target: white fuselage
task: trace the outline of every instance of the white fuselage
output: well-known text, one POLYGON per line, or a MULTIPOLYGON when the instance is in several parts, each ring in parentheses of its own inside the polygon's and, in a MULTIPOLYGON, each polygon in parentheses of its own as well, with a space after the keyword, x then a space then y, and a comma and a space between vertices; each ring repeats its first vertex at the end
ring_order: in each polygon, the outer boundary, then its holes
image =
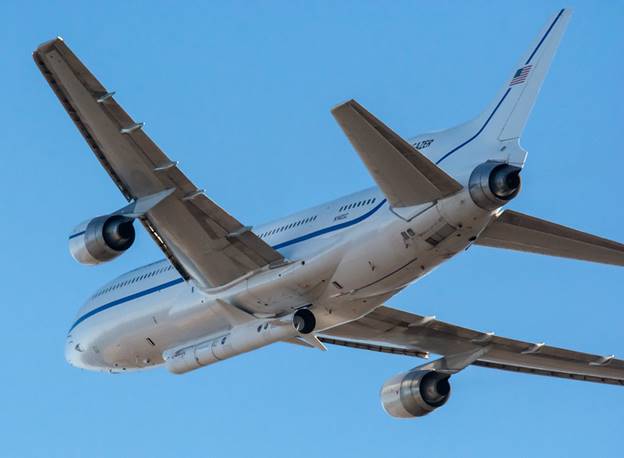
POLYGON ((67 338, 66 358, 72 365, 93 370, 120 371, 146 368, 162 364, 165 351, 227 333, 232 326, 227 313, 223 312, 223 303, 232 304, 260 321, 281 316, 308 305, 317 319, 317 332, 354 320, 368 313, 410 283, 425 275, 442 262, 466 248, 487 224, 493 213, 481 209, 472 202, 467 189, 442 201, 401 210, 400 214, 389 206, 383 194, 376 188, 371 188, 255 228, 254 232, 281 253, 288 262, 278 267, 261 269, 218 288, 203 290, 192 281, 184 281, 166 259, 124 274, 97 291, 80 310, 67 338))

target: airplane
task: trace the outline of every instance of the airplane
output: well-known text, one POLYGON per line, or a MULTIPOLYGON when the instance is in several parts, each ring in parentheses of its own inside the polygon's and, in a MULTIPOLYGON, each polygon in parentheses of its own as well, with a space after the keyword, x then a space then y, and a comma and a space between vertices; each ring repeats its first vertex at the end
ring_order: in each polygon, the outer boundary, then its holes
POLYGON ((451 395, 450 377, 471 366, 624 386, 624 360, 516 340, 466 328, 384 305, 390 298, 472 245, 491 247, 624 266, 624 245, 509 209, 503 208, 521 192, 521 174, 527 155, 519 140, 572 12, 562 8, 549 20, 489 106, 476 118, 452 128, 404 139, 353 99, 340 104, 330 111, 378 185, 255 227, 241 223, 210 199, 145 133, 142 123, 134 120, 59 37, 41 45, 32 53, 36 64, 87 143, 128 202, 118 210, 85 221, 74 228, 68 239, 70 253, 80 264, 95 265, 111 261, 130 249, 136 237, 134 222, 138 219, 166 258, 123 274, 98 289, 78 312, 65 341, 65 357, 71 365, 88 370, 121 373, 164 366, 170 373, 181 374, 281 341, 324 351, 330 345, 424 358, 439 355, 386 381, 381 388, 381 404, 388 414, 401 419, 425 416, 445 404, 451 395))

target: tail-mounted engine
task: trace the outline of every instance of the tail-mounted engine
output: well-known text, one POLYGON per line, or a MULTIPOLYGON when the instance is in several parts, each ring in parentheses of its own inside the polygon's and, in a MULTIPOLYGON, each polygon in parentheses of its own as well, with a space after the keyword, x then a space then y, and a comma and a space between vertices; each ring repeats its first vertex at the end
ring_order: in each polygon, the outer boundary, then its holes
POLYGON ((77 226, 69 237, 69 247, 72 257, 81 264, 94 265, 109 261, 119 256, 133 245, 135 238, 135 231, 132 218, 120 215, 104 215, 84 222, 77 226))
POLYGON ((384 384, 381 391, 381 400, 384 410, 393 417, 410 418, 423 416, 444 405, 450 396, 451 387, 449 381, 450 375, 434 371, 414 370, 394 376, 384 384))
POLYGON ((492 161, 488 161, 475 168, 470 177, 469 184, 469 192, 475 204, 484 209, 489 210, 493 210, 502 206, 515 197, 520 192, 521 182, 519 174, 522 169, 519 167, 504 163, 492 161))

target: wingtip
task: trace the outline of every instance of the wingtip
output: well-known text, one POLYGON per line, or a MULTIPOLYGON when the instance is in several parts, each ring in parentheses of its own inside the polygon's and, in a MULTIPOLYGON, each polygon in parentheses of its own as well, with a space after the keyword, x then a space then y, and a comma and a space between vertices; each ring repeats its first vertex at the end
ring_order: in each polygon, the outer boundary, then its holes
POLYGON ((56 37, 52 39, 42 43, 33 51, 33 55, 39 53, 52 47, 56 44, 59 43, 64 43, 64 39, 60 36, 56 36, 56 37))
POLYGON ((336 105, 330 109, 330 112, 333 113, 337 112, 340 109, 348 105, 352 106, 353 105, 358 103, 354 100, 356 99, 350 98, 352 99, 349 99, 336 105))

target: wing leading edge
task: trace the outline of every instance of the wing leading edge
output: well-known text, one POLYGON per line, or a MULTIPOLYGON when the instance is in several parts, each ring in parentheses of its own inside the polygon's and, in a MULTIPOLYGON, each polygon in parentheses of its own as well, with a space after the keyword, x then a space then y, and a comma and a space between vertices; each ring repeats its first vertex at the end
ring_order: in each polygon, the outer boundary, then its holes
POLYGON ((157 244, 185 278, 192 277, 204 286, 220 286, 256 269, 282 261, 281 255, 207 197, 179 169, 142 130, 142 123, 137 123, 118 105, 113 96, 80 61, 61 39, 57 38, 38 47, 33 54, 36 64, 104 168, 128 201, 172 190, 171 194, 139 219, 157 244))
POLYGON ((533 374, 616 385, 624 385, 624 361, 610 356, 600 356, 548 346, 541 343, 532 343, 496 336, 492 333, 485 333, 439 321, 431 317, 425 317, 388 307, 382 306, 359 320, 339 326, 324 332, 320 339, 326 343, 335 344, 356 348, 415 356, 426 356, 429 352, 445 356, 477 351, 485 346, 489 346, 489 351, 471 364, 473 365, 533 374))

